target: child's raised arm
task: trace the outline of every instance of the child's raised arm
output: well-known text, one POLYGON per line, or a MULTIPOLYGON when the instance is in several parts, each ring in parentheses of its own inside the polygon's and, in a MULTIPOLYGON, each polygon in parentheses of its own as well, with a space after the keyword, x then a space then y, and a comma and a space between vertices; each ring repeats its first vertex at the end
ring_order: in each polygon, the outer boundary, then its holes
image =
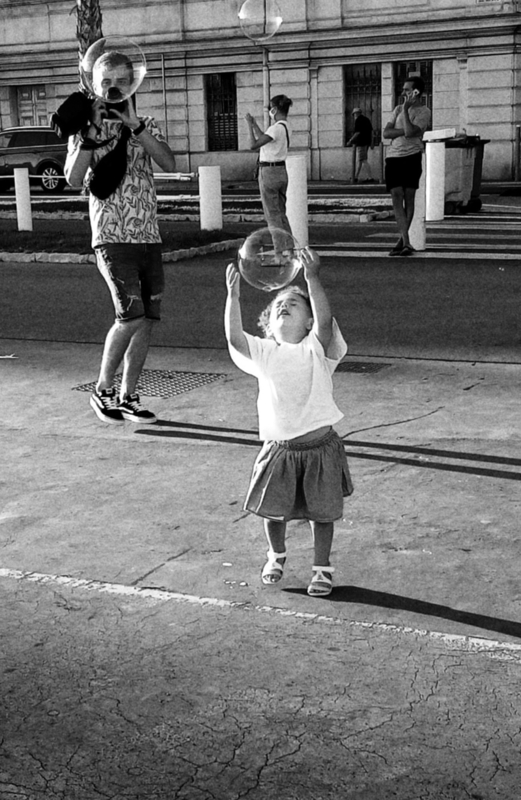
POLYGON ((304 269, 304 276, 307 284, 314 321, 313 329, 322 345, 326 354, 332 337, 332 317, 330 305, 327 296, 319 278, 320 259, 317 253, 308 247, 306 247, 300 253, 304 269))
POLYGON ((240 305, 240 274, 236 266, 231 262, 226 269, 226 282, 228 291, 225 309, 225 333, 228 343, 243 356, 250 358, 250 352, 247 340, 244 334, 242 322, 242 317, 240 305))

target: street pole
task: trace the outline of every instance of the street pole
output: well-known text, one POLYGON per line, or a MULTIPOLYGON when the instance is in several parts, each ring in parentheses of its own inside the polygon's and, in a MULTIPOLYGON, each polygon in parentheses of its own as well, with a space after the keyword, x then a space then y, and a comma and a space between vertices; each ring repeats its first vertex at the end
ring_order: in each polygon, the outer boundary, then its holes
POLYGON ((422 153, 422 172, 418 189, 415 195, 415 209, 414 216, 409 231, 409 237, 411 245, 416 251, 425 251, 426 247, 426 226, 425 222, 426 206, 426 194, 425 155, 422 153))
POLYGON ((439 221, 444 219, 445 195, 445 141, 432 141, 426 143, 426 220, 431 221, 439 221))
POLYGON ((268 57, 269 53, 267 47, 263 47, 263 111, 265 127, 266 129, 269 125, 269 115, 270 93, 270 86, 269 63, 268 57))
POLYGON ((201 230, 221 230, 223 226, 222 201, 221 178, 220 166, 201 166, 199 169, 199 191, 200 213, 200 226, 201 230))
POLYGON ((15 168, 14 173, 17 217, 18 231, 33 231, 33 224, 31 206, 30 186, 28 168, 15 168))
POLYGON ((286 163, 288 174, 287 207, 287 215, 293 236, 300 248, 306 247, 309 243, 308 226, 308 201, 306 156, 302 155, 293 155, 287 157, 286 163))

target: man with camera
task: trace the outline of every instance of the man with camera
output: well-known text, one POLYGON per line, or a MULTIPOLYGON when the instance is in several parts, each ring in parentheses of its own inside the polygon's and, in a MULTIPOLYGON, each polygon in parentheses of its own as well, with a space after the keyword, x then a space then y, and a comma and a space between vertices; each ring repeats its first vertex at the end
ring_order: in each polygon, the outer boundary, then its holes
POLYGON ((403 91, 404 103, 395 108, 383 132, 383 138, 391 139, 385 165, 385 174, 386 186, 391 195, 395 218, 400 236, 397 243, 389 253, 390 256, 411 256, 415 250, 410 245, 409 232, 414 214, 416 193, 422 171, 423 135, 431 126, 431 110, 421 103, 421 97, 425 90, 423 78, 413 76, 404 82, 403 91))
POLYGON ((98 382, 90 400, 91 407, 101 420, 110 423, 119 423, 125 420, 141 423, 154 423, 156 416, 141 404, 136 386, 147 356, 153 323, 160 319, 160 306, 164 280, 152 160, 167 172, 175 169, 174 155, 152 117, 139 117, 136 112, 135 95, 128 95, 133 82, 133 67, 127 56, 110 50, 99 58, 93 68, 92 85, 95 96, 87 113, 89 118, 81 130, 70 137, 65 176, 71 186, 83 186, 88 191, 92 241, 98 268, 110 290, 115 310, 115 321, 106 337, 98 382), (115 375, 122 362, 123 368, 119 395, 115 387, 115 375))

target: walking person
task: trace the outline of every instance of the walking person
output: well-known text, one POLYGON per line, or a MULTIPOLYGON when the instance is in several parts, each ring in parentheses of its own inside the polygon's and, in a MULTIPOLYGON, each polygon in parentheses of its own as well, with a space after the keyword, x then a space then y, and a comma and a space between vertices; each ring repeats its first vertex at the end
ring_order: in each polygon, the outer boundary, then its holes
POLYGON ((385 164, 385 177, 387 190, 391 193, 394 214, 400 238, 389 253, 390 256, 410 256, 414 251, 409 240, 409 231, 414 214, 415 204, 415 195, 418 188, 422 171, 423 135, 431 126, 431 110, 421 103, 421 97, 425 90, 424 80, 419 77, 414 77, 405 81, 403 87, 403 103, 395 108, 383 132, 383 137, 391 140, 385 164))
POLYGON ((353 490, 343 444, 333 427, 343 416, 333 399, 332 374, 348 348, 332 315, 327 297, 319 278, 320 259, 314 251, 307 248, 301 250, 307 293, 297 286, 290 286, 279 292, 260 317, 259 324, 266 338, 250 335, 243 330, 240 302, 240 275, 234 264, 227 268, 227 298, 225 314, 225 329, 230 355, 240 369, 256 377, 259 384, 258 404, 259 434, 264 443, 256 460, 244 508, 263 518, 268 545, 267 560, 261 572, 262 583, 275 584, 282 578, 286 559, 286 525, 289 520, 306 519, 310 522, 314 545, 313 574, 307 590, 310 596, 326 596, 331 593, 333 568, 330 561, 335 521, 343 516, 343 501, 353 490))
POLYGON ((284 95, 277 95, 270 99, 269 117, 271 123, 265 132, 261 130, 255 118, 249 114, 245 114, 250 136, 250 149, 259 152, 259 171, 258 178, 260 195, 266 223, 272 234, 276 256, 281 256, 284 251, 292 249, 293 245, 290 226, 286 212, 288 177, 286 166, 286 160, 290 143, 290 129, 287 119, 292 100, 284 95), (289 236, 284 236, 281 232, 286 232, 289 236))
POLYGON ((367 175, 366 182, 374 182, 368 160, 368 152, 373 140, 373 128, 370 119, 362 113, 362 109, 357 107, 352 110, 354 121, 354 130, 352 135, 345 145, 348 147, 355 147, 355 169, 353 179, 353 183, 358 183, 360 180, 360 176, 364 167, 367 175))
POLYGON ((160 235, 157 218, 157 203, 153 175, 152 160, 167 172, 176 168, 174 155, 152 117, 139 117, 136 112, 134 95, 116 106, 106 103, 105 99, 117 100, 132 85, 133 67, 128 57, 116 52, 107 52, 96 63, 92 74, 97 97, 93 102, 90 121, 82 131, 70 137, 64 175, 71 186, 84 186, 89 195, 89 213, 92 232, 92 243, 98 267, 110 290, 115 310, 115 321, 106 337, 99 376, 89 403, 100 420, 109 423, 120 423, 126 420, 139 423, 154 423, 156 416, 144 407, 137 392, 137 383, 147 356, 153 324, 160 319, 160 306, 164 285, 160 235), (115 376, 122 362, 123 368, 119 395, 115 387, 115 376))

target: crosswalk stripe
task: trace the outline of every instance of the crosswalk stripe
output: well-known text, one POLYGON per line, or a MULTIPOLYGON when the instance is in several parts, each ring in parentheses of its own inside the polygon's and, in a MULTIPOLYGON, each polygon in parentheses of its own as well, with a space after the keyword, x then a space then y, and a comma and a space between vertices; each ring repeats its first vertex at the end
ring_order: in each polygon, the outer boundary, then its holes
MULTIPOLYGON (((521 213, 516 215, 494 214, 490 215, 482 214, 448 217, 441 221, 426 223, 426 250, 415 252, 413 258, 431 259, 486 260, 521 261, 521 213)), ((381 220, 378 224, 379 231, 373 227, 365 233, 360 233, 358 241, 339 241, 328 244, 316 245, 324 255, 354 258, 373 258, 388 257, 389 250, 395 246, 397 233, 395 220, 381 220)))
MULTIPOLYGON (((426 259, 448 259, 452 258, 460 260, 506 260, 519 261, 521 257, 519 254, 504 252, 487 253, 482 251, 476 252, 471 252, 463 250, 459 251, 438 251, 428 250, 426 251, 416 251, 413 256, 407 257, 410 260, 415 260, 419 258, 426 259)), ((328 250, 318 249, 317 251, 320 256, 330 256, 351 258, 355 257, 364 258, 376 258, 383 257, 388 258, 388 254, 386 250, 349 250, 345 249, 339 250, 328 250)), ((317 247, 322 248, 322 244, 317 247)))

